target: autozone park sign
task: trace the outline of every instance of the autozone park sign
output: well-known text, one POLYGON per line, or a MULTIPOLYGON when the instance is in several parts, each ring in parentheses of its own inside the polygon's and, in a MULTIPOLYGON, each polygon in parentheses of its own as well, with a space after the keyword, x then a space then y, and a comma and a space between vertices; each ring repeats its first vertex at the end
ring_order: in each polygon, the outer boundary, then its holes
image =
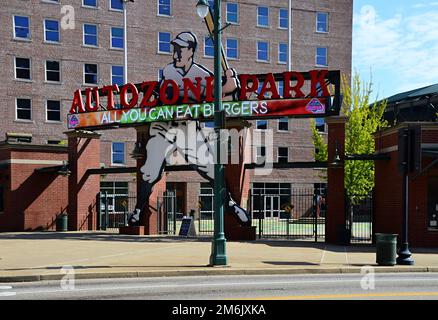
MULTIPOLYGON (((153 122, 192 120, 211 121, 214 116, 214 77, 210 77, 191 79, 182 79, 182 85, 171 79, 160 81, 151 81, 138 84, 128 83, 120 87, 116 84, 97 88, 87 88, 83 91, 77 90, 74 94, 72 105, 67 120, 69 129, 100 128, 115 126, 130 126, 153 122)), ((293 71, 275 74, 270 73, 258 75, 244 74, 236 76, 238 86, 233 94, 225 97, 222 103, 226 118, 252 119, 287 117, 322 117, 339 114, 340 104, 340 71, 314 70, 309 72, 297 72, 293 71), (283 83, 283 89, 280 93, 279 82, 283 83)))

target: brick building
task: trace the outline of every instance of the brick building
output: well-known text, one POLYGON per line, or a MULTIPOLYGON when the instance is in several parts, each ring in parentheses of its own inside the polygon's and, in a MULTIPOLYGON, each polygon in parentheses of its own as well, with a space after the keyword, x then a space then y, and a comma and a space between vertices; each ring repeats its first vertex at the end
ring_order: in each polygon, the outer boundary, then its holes
MULTIPOLYGON (((0 76, 0 94, 3 112, 0 122, 0 137, 9 134, 9 141, 3 149, 12 150, 16 145, 51 150, 62 150, 66 139, 66 116, 71 104, 73 93, 76 89, 113 83, 124 83, 123 74, 123 12, 120 0, 27 0, 11 1, 1 0, 0 60, 4 70, 0 76)), ((198 37, 197 62, 213 70, 213 50, 204 21, 197 16, 195 5, 197 1, 167 0, 136 0, 127 4, 128 26, 128 80, 135 83, 160 78, 162 70, 172 60, 171 41, 180 31, 192 31, 198 37)), ((224 30, 223 41, 229 64, 240 73, 284 72, 287 68, 288 0, 223 1, 223 21, 231 24, 224 30)), ((299 71, 318 69, 340 70, 349 77, 351 70, 352 20, 352 0, 320 0, 314 1, 294 0, 292 12, 292 69, 299 71)), ((273 161, 312 161, 314 149, 311 139, 310 121, 305 119, 282 119, 252 122, 252 128, 256 130, 272 129, 274 133, 273 161)), ((136 140, 136 132, 133 128, 101 131, 100 167, 135 167, 136 161, 130 157, 136 140)), ((251 188, 267 190, 274 194, 297 187, 325 188, 319 171, 314 169, 276 169, 270 176, 253 176, 251 188)), ((167 177, 168 188, 177 190, 177 211, 184 213, 197 208, 200 194, 211 194, 212 190, 198 174, 193 172, 168 172, 167 177)), ((136 190, 135 173, 100 176, 101 190, 114 194, 125 194, 136 190)), ((15 190, 10 180, 13 173, 2 173, 0 182, 2 190, 15 190)), ((5 170, 13 169, 13 154, 10 159, 4 159, 5 170)), ((37 222, 25 229, 47 228, 47 223, 37 222)), ((317 121, 322 135, 326 135, 324 122, 317 121)), ((9 201, 8 191, 2 191, 5 204, 9 201)), ((61 155, 55 164, 59 164, 67 158, 61 155)), ((40 167, 48 165, 47 159, 38 163, 40 167)), ((17 230, 20 228, 2 226, 2 229, 17 230)), ((61 208, 52 211, 52 216, 60 213, 61 208)), ((276 207, 272 214, 279 214, 280 206, 276 207)), ((35 168, 23 163, 23 167, 35 168)), ((35 159, 32 154, 28 160, 35 159)))

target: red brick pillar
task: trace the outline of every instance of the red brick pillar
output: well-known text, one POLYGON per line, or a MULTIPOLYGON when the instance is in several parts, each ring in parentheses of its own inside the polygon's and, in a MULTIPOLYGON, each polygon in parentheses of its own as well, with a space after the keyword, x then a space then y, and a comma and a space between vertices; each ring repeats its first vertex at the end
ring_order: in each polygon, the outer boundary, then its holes
MULTIPOLYGON (((227 129, 230 129, 230 134, 235 134, 240 133, 239 142, 239 163, 235 164, 231 163, 231 154, 229 157, 229 161, 225 168, 226 186, 234 201, 244 208, 248 209, 247 206, 250 188, 250 182, 251 178, 250 174, 250 170, 245 170, 244 164, 245 157, 245 153, 251 151, 249 146, 245 143, 246 134, 249 134, 248 129, 240 125, 234 125, 231 123, 227 125, 227 129)), ((237 217, 231 212, 225 211, 224 228, 226 240, 256 240, 256 227, 246 226, 241 226, 237 217)))
POLYGON ((100 134, 92 132, 82 131, 71 131, 66 133, 68 140, 68 156, 69 168, 71 172, 68 183, 68 231, 96 230, 97 224, 96 198, 100 190, 100 175, 87 175, 87 169, 95 169, 100 167, 100 134))
POLYGON ((326 230, 325 235, 327 243, 338 244, 343 244, 345 239, 343 232, 346 226, 345 209, 344 167, 345 149, 345 124, 347 119, 345 116, 327 117, 326 122, 328 125, 328 148, 327 193, 327 199, 326 230), (340 161, 336 166, 333 162, 337 154, 340 157, 340 161))
POLYGON ((145 199, 145 194, 143 184, 143 178, 140 169, 144 165, 146 157, 146 145, 149 139, 149 125, 136 127, 137 133, 137 143, 139 143, 139 147, 143 154, 143 158, 137 160, 137 196, 139 200, 139 203, 148 202, 141 214, 140 223, 144 228, 144 234, 149 235, 158 234, 158 198, 162 198, 163 194, 166 189, 166 173, 163 173, 163 177, 153 186, 151 196, 150 194, 149 199, 145 199))

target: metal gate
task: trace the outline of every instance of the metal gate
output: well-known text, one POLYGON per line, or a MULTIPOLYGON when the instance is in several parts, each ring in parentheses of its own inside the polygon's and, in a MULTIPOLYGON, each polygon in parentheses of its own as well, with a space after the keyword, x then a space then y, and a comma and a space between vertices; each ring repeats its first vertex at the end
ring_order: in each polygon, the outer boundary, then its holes
POLYGON ((316 242, 321 238, 325 237, 326 212, 325 199, 325 195, 316 193, 314 188, 305 189, 297 188, 291 189, 289 194, 267 194, 265 193, 251 194, 251 198, 250 209, 252 221, 252 226, 256 226, 259 238, 276 238, 299 239, 310 239, 316 242))
POLYGON ((352 195, 349 197, 346 196, 346 204, 347 230, 349 234, 350 243, 372 243, 373 229, 373 200, 372 193, 366 196, 352 195))
POLYGON ((158 233, 161 234, 173 235, 177 234, 178 222, 176 210, 177 205, 176 202, 177 198, 176 197, 176 191, 165 190, 162 197, 158 197, 157 201, 158 213, 157 217, 158 233))
POLYGON ((116 232, 120 226, 126 226, 128 222, 128 215, 134 211, 136 202, 136 194, 114 194, 106 192, 100 192, 97 197, 100 204, 98 208, 97 222, 98 230, 103 230, 112 231, 116 232))

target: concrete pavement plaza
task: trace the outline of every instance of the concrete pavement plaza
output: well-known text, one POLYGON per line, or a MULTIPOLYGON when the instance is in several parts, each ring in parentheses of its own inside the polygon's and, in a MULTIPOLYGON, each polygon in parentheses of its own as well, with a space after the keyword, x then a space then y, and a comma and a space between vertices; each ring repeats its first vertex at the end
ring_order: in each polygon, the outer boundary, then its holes
POLYGON ((228 267, 208 267, 211 248, 211 238, 192 238, 165 236, 134 236, 100 232, 33 232, 31 233, 0 233, 0 282, 9 282, 55 280, 61 279, 66 273, 61 270, 65 266, 74 267, 76 279, 99 278, 201 275, 276 274, 335 273, 359 273, 362 266, 376 266, 376 272, 438 272, 438 249, 411 248, 415 262, 415 266, 393 266, 385 267, 376 265, 375 247, 371 245, 365 246, 352 245, 348 246, 328 245, 322 242, 279 240, 258 240, 250 242, 227 242, 228 267))

